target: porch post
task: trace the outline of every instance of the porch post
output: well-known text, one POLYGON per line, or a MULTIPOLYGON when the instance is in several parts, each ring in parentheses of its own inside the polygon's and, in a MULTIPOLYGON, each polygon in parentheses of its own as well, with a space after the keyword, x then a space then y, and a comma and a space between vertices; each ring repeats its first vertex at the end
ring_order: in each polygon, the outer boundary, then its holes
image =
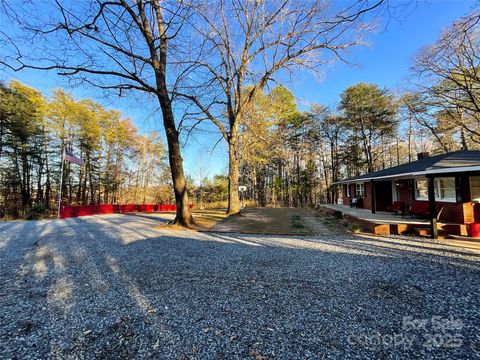
POLYGON ((461 203, 463 202, 462 189, 462 179, 459 175, 455 176, 455 191, 456 201, 457 203, 461 203))
POLYGON ((371 212, 374 213, 376 212, 376 197, 375 193, 374 180, 372 180, 370 181, 371 199, 371 212))
POLYGON ((436 211, 435 192, 434 187, 434 177, 432 176, 427 176, 428 192, 429 207, 430 219, 430 228, 431 238, 435 240, 438 236, 437 224, 436 211))

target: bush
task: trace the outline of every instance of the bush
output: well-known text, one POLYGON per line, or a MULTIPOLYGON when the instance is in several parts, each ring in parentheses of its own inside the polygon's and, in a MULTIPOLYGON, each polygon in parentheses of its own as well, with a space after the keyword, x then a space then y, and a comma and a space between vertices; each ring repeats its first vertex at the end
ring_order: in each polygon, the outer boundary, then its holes
POLYGON ((291 226, 292 228, 296 228, 300 229, 304 228, 304 226, 302 222, 301 217, 298 215, 293 215, 291 218, 291 226))
POLYGON ((340 211, 335 210, 333 214, 333 216, 337 219, 342 219, 343 217, 343 213, 340 211))
POLYGON ((361 227, 358 223, 353 222, 349 224, 349 231, 351 231, 353 233, 357 233, 361 232, 362 228, 361 227))
POLYGON ((43 217, 45 213, 45 206, 42 202, 38 202, 40 203, 35 204, 29 211, 26 217, 27 220, 35 220, 39 219, 43 217))

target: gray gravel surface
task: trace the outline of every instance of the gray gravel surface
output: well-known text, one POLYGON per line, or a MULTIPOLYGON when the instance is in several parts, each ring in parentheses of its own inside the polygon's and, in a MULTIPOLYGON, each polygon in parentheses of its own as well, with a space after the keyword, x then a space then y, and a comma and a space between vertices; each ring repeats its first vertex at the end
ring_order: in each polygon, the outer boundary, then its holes
POLYGON ((417 238, 332 235, 305 237, 199 233, 156 230, 153 226, 165 220, 161 215, 106 215, 63 220, 0 223, 0 358, 35 359, 48 358, 71 359, 84 358, 236 359, 399 358, 480 358, 480 264, 478 256, 463 249, 417 238))

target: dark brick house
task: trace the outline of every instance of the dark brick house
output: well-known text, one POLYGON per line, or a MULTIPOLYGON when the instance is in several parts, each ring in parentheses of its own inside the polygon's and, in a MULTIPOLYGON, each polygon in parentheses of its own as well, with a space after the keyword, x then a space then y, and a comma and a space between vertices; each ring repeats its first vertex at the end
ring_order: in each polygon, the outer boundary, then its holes
MULTIPOLYGON (((343 187, 343 203, 348 206, 354 198, 360 198, 361 207, 374 211, 387 211, 395 201, 404 203, 406 207, 423 206, 428 209, 432 224, 436 226, 437 216, 441 221, 462 224, 480 221, 480 151, 465 150, 428 157, 428 153, 421 153, 416 161, 363 175, 343 180, 339 182, 343 187)), ((432 230, 432 236, 436 234, 432 230)))

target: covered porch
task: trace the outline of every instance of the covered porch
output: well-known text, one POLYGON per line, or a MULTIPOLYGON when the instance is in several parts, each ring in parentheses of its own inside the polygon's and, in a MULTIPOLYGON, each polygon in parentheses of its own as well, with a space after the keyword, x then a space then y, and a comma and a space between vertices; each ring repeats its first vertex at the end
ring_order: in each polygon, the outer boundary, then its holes
MULTIPOLYGON (((364 228, 377 235, 389 235, 414 234, 426 236, 430 235, 431 227, 431 223, 430 219, 416 218, 412 218, 409 216, 395 215, 390 212, 380 211, 373 212, 368 209, 357 209, 341 204, 328 204, 324 206, 331 211, 337 211, 342 213, 343 217, 357 223, 364 228)), ((444 236, 448 234, 463 236, 467 235, 466 224, 460 224, 437 221, 437 236, 444 236)))
MULTIPOLYGON (((433 238, 438 238, 438 231, 447 231, 459 235, 466 235, 466 225, 470 223, 480 223, 480 151, 472 151, 464 150, 456 152, 429 157, 427 153, 421 153, 418 160, 409 163, 340 181, 343 187, 343 204, 356 204, 354 211, 361 219, 366 220, 364 210, 381 215, 372 220, 376 223, 380 221, 385 225, 390 223, 388 211, 410 215, 413 219, 405 219, 405 215, 400 222, 396 216, 396 223, 410 226, 411 222, 424 225, 426 221, 429 226, 429 235, 433 238)), ((346 214, 353 217, 355 213, 346 214)))

